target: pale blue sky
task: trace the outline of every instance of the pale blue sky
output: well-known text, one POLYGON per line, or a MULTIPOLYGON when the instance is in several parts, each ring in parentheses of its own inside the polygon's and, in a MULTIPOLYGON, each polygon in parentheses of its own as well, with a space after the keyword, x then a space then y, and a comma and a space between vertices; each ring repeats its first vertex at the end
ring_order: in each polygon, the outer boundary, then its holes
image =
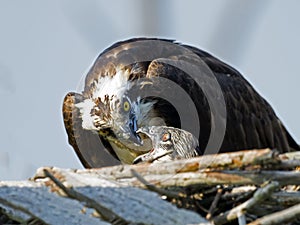
POLYGON ((94 59, 100 52, 114 42, 136 36, 153 36, 170 38, 202 48, 219 57, 237 68, 271 104, 297 141, 300 142, 300 128, 299 117, 300 113, 299 98, 300 68, 299 63, 300 41, 300 1, 294 0, 283 1, 279 0, 265 1, 218 0, 210 1, 188 0, 184 1, 176 0, 154 1, 129 0, 125 1, 117 0, 106 1, 102 0, 77 1, 69 0, 48 0, 44 1, 32 0, 20 1, 0 0, 0 86, 1 108, 0 121, 1 125, 0 136, 0 179, 23 179, 32 176, 37 168, 43 166, 56 166, 70 168, 83 168, 68 143, 62 121, 61 106, 64 95, 70 91, 74 91, 94 59))

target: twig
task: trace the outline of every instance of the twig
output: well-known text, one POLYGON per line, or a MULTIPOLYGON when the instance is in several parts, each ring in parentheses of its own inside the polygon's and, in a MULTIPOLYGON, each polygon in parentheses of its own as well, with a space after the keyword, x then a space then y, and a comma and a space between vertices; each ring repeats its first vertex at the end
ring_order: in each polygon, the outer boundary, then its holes
POLYGON ((243 212, 241 212, 237 214, 238 222, 239 225, 246 225, 246 220, 245 213, 243 212))
POLYGON ((267 225, 286 224, 287 222, 291 222, 296 219, 299 219, 300 215, 300 204, 295 205, 287 209, 278 212, 272 213, 274 214, 267 215, 252 222, 247 225, 267 225))
MULTIPOLYGON (((281 186, 288 185, 300 185, 300 172, 290 171, 249 171, 233 170, 213 171, 207 170, 203 171, 185 172, 174 173, 160 174, 157 166, 166 166, 158 164, 156 165, 150 165, 156 167, 138 167, 136 164, 136 167, 126 165, 121 168, 125 169, 122 171, 118 171, 117 178, 113 178, 123 185, 128 186, 142 187, 143 185, 136 182, 136 177, 131 174, 128 174, 126 170, 133 168, 150 183, 155 183, 157 187, 170 187, 177 186, 186 187, 192 185, 203 185, 207 186, 222 185, 226 184, 229 185, 259 185, 269 180, 276 180, 281 186)), ((101 171, 97 171, 93 170, 98 175, 103 175, 101 171)), ((111 175, 109 178, 112 179, 111 175)))
POLYGON ((211 219, 214 212, 219 201, 223 191, 220 187, 217 191, 217 193, 214 199, 214 200, 211 205, 206 216, 206 219, 209 220, 211 219))
POLYGON ((158 159, 170 154, 174 151, 173 150, 169 150, 167 151, 162 154, 158 155, 155 157, 148 159, 146 162, 152 163, 153 162, 156 160, 158 160, 158 159))
POLYGON ((293 152, 287 152, 279 155, 279 158, 283 160, 289 159, 290 160, 300 160, 300 151, 295 151, 293 152))
POLYGON ((63 190, 68 197, 81 201, 86 203, 87 207, 94 208, 104 220, 114 224, 125 225, 125 224, 129 224, 127 221, 116 214, 109 209, 99 204, 99 203, 92 199, 74 190, 75 189, 65 187, 60 181, 56 178, 46 169, 44 169, 44 171, 45 175, 51 179, 59 188, 63 190))
POLYGON ((171 198, 178 199, 180 197, 179 194, 180 193, 169 191, 159 188, 145 180, 140 174, 133 169, 131 169, 133 175, 142 183, 146 186, 146 188, 150 190, 151 191, 158 193, 158 194, 168 196, 166 197, 171 198))
POLYGON ((300 204, 300 193, 299 191, 295 192, 288 192, 280 191, 282 192, 277 192, 272 195, 270 200, 275 201, 277 205, 278 204, 290 207, 291 206, 298 204, 300 204))
POLYGON ((236 201, 243 201, 243 199, 249 199, 253 194, 256 190, 257 188, 254 186, 240 186, 238 187, 232 188, 232 192, 230 193, 226 193, 220 197, 222 198, 220 199, 227 201, 231 199, 239 199, 236 201))
POLYGON ((21 206, 15 204, 7 200, 0 197, 0 203, 14 209, 18 211, 20 211, 36 219, 41 222, 45 225, 48 225, 48 223, 47 223, 43 220, 37 216, 35 215, 27 209, 21 206))
POLYGON ((279 187, 279 183, 277 182, 271 182, 271 183, 264 187, 259 189, 254 193, 253 197, 245 202, 234 208, 220 215, 213 218, 212 221, 213 221, 215 225, 219 225, 227 223, 227 222, 237 218, 240 213, 245 213, 246 211, 265 199, 270 196, 273 191, 279 187))

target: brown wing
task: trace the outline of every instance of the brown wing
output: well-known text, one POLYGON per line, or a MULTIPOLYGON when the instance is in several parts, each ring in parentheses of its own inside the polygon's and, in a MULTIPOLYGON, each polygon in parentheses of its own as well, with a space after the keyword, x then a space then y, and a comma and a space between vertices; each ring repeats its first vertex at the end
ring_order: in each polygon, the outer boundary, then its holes
POLYGON ((265 148, 275 148, 281 152, 286 152, 294 150, 300 150, 300 146, 295 141, 286 129, 268 102, 261 96, 256 91, 250 83, 236 70, 230 66, 209 54, 198 49, 186 46, 198 54, 214 73, 222 89, 226 101, 227 111, 227 124, 225 140, 222 147, 224 151, 230 151, 233 145, 240 149, 265 148))
MULTIPOLYGON (((293 139, 266 100, 257 93, 250 83, 246 81, 238 71, 221 61, 207 53, 195 48, 188 46, 183 46, 190 49, 202 59, 213 73, 221 88, 226 104, 226 130, 224 139, 221 147, 220 152, 259 148, 276 148, 281 152, 285 152, 293 150, 300 150, 299 146, 293 139)), ((199 63, 193 59, 194 56, 190 54, 185 54, 168 57, 173 61, 171 65, 166 61, 155 60, 150 63, 147 72, 147 77, 162 76, 172 80, 181 86, 192 98, 197 108, 201 127, 200 132, 199 143, 202 148, 206 145, 212 128, 217 133, 220 127, 213 128, 212 124, 215 124, 216 116, 222 117, 224 115, 219 115, 211 117, 210 112, 210 106, 206 98, 206 94, 194 82, 189 75, 179 70, 180 64, 179 60, 188 62, 199 63)), ((213 84, 208 80, 201 80, 208 91, 214 90, 213 84)), ((168 90, 170 95, 176 95, 176 91, 168 90)), ((157 89, 162 90, 163 86, 157 89)), ((218 96, 213 97, 218 99, 218 96)))
POLYGON ((82 102, 83 96, 79 94, 75 93, 69 93, 64 97, 63 108, 63 114, 64 122, 66 130, 68 137, 69 144, 73 147, 76 153, 83 165, 87 168, 94 168, 106 166, 110 166, 119 164, 121 163, 112 156, 115 153, 109 149, 111 148, 106 141, 100 139, 99 135, 87 130, 82 130, 82 121, 79 115, 79 111, 74 105, 79 102, 82 102))
POLYGON ((222 88, 226 102, 227 112, 227 120, 226 133, 222 147, 224 151, 230 151, 234 145, 237 150, 242 149, 267 148, 275 148, 281 152, 285 152, 290 151, 293 146, 293 143, 288 141, 288 134, 272 108, 253 88, 243 77, 229 74, 216 73, 216 76, 222 88))

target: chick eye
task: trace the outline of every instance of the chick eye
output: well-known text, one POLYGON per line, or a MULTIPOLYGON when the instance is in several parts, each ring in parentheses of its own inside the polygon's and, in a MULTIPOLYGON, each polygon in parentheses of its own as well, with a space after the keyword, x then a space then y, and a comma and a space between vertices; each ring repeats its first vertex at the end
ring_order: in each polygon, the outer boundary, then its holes
POLYGON ((162 137, 162 141, 165 142, 171 139, 171 134, 169 133, 164 133, 162 137))
POLYGON ((123 104, 123 108, 125 112, 126 110, 126 112, 130 110, 130 103, 127 101, 126 100, 123 104))
POLYGON ((153 129, 150 129, 149 132, 150 134, 154 134, 155 133, 153 129))

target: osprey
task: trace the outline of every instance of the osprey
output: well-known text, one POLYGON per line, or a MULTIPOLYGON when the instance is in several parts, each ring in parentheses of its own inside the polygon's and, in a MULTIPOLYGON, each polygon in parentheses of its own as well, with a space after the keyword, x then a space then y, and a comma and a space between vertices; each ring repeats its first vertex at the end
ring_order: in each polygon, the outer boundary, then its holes
POLYGON ((143 127, 137 130, 138 134, 142 133, 150 138, 152 143, 152 149, 148 152, 144 154, 139 156, 135 159, 133 163, 136 164, 141 162, 145 162, 168 161, 178 159, 191 158, 202 154, 198 147, 198 139, 192 134, 184 130, 176 128, 164 126, 152 126, 148 127, 143 127))
POLYGON ((299 149, 299 145, 293 139, 266 100, 258 94, 237 70, 206 52, 194 47, 178 43, 171 40, 144 38, 138 38, 116 43, 100 54, 90 69, 86 77, 83 91, 79 93, 72 92, 67 94, 63 103, 63 118, 69 142, 85 167, 90 168, 114 165, 120 162, 131 164, 135 158, 150 151, 153 146, 150 138, 146 135, 137 134, 139 128, 154 126, 164 126, 182 129, 191 133, 198 138, 199 150, 204 154, 250 149, 269 148, 276 149, 281 152, 286 152, 299 149))

